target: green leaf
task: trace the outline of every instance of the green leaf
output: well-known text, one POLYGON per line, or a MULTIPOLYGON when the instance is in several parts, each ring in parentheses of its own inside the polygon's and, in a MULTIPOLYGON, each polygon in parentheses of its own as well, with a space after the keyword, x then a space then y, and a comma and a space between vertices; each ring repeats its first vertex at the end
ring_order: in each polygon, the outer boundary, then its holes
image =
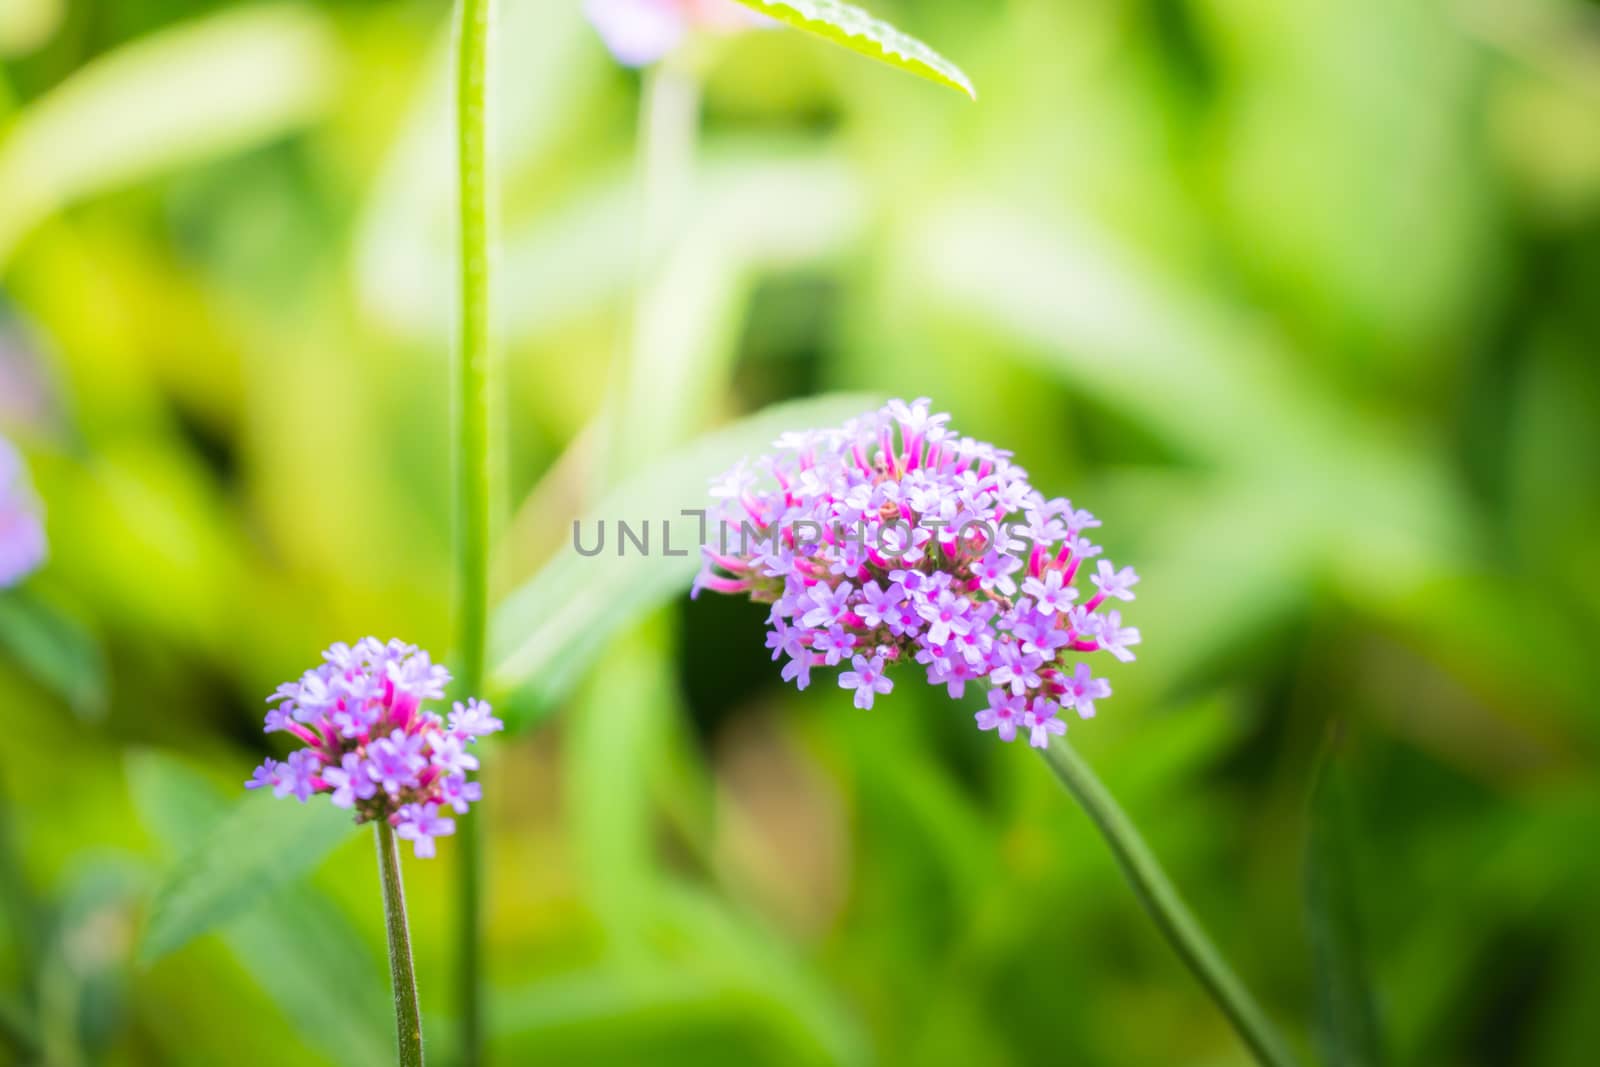
POLYGON ((962 92, 976 100, 976 90, 965 73, 925 44, 855 6, 834 0, 737 0, 742 4, 783 23, 811 32, 859 53, 962 92))
POLYGON ((551 977, 497 994, 493 1015, 502 1057, 512 1062, 626 1062, 637 1058, 637 1049, 650 1048, 652 1062, 783 1063, 841 1063, 849 1061, 830 1057, 821 1040, 798 1023, 794 1012, 758 973, 738 973, 715 960, 692 971, 687 966, 653 964, 635 968, 600 967, 551 977), (782 1057, 763 1054, 772 1049, 784 1049, 782 1057))
POLYGON ((276 894, 262 906, 228 924, 222 933, 229 950, 248 966, 253 976, 310 1045, 325 1052, 333 1062, 351 1067, 378 1067, 396 1062, 388 980, 367 942, 328 896, 307 886, 296 886, 276 894))
POLYGON ((833 394, 777 405, 683 446, 625 481, 582 520, 583 543, 593 545, 600 520, 606 523, 606 550, 595 556, 581 556, 567 539, 558 555, 502 602, 490 623, 490 691, 514 696, 509 713, 525 723, 530 711, 543 711, 565 696, 606 645, 606 639, 659 605, 685 592, 698 568, 698 519, 682 517, 682 510, 707 508, 709 481, 742 458, 765 450, 782 431, 834 425, 879 405, 881 399, 861 394, 833 394), (650 522, 650 553, 644 556, 630 546, 626 555, 618 555, 617 519, 626 520, 636 533, 641 522, 650 522), (670 520, 672 557, 665 555, 661 524, 670 520))
POLYGON ((328 23, 309 9, 293 6, 261 6, 215 15, 137 40, 89 63, 18 115, 0 146, 0 184, 7 210, 0 214, 0 263, 30 227, 58 208, 81 197, 142 180, 157 173, 273 138, 319 114, 331 95, 337 68, 337 45, 328 23))
POLYGON ((713 894, 689 885, 669 883, 662 888, 661 911, 666 926, 693 947, 694 956, 729 978, 761 991, 771 1002, 771 1023, 784 1027, 780 1048, 793 1051, 797 1062, 849 1065, 870 1063, 873 1058, 861 1024, 844 1001, 795 955, 792 948, 756 919, 732 907, 713 894))
MULTIPOLYGON (((290 884, 314 868, 333 848, 351 835, 351 814, 324 804, 302 804, 261 795, 248 795, 239 800, 205 832, 197 835, 189 852, 176 864, 155 894, 140 951, 140 961, 147 964, 238 916, 277 889, 290 884)), ((159 810, 170 811, 170 805, 161 805, 159 810)))
POLYGON ((59 28, 65 17, 66 0, 9 0, 0 7, 0 57, 14 59, 32 52, 46 44, 59 28))
POLYGON ((35 680, 62 698, 81 719, 98 719, 103 715, 106 703, 105 662, 97 641, 85 627, 47 602, 22 589, 0 596, 0 655, 10 654, 35 680))
POLYGON ((654 894, 660 879, 650 782, 670 721, 680 715, 670 654, 670 629, 657 618, 626 631, 608 644, 603 663, 576 695, 565 719, 565 780, 575 866, 585 881, 586 895, 611 944, 622 953, 635 953, 645 942, 654 894))
POLYGON ((1306 908, 1315 975, 1316 1034, 1328 1067, 1378 1067, 1383 1061, 1382 1046, 1360 934, 1354 841, 1344 780, 1332 742, 1323 753, 1312 785, 1306 876, 1306 908))
POLYGON ((16 996, 9 994, 0 994, 0 1042, 12 1048, 19 1055, 19 1062, 33 1062, 38 1050, 38 1038, 32 1017, 16 996))
MULTIPOLYGON (((548 1043, 592 1029, 600 1036, 620 1028, 626 1031, 644 1029, 643 1022, 653 1016, 662 1016, 663 1030, 681 1030, 703 1019, 714 1021, 749 1010, 741 995, 748 992, 696 975, 685 974, 675 969, 644 969, 595 968, 548 978, 498 994, 494 1015, 498 1038, 540 1038, 539 1048, 548 1056, 553 1051, 548 1043)), ((575 1040, 574 1048, 586 1048, 575 1040)))
POLYGON ((125 1023, 132 991, 127 958, 132 945, 129 938, 143 881, 142 872, 128 865, 124 856, 104 856, 81 861, 62 884, 54 888, 49 931, 32 987, 37 990, 37 1018, 41 1063, 84 1064, 99 1062, 125 1023))
POLYGON ((158 750, 138 748, 125 756, 124 763, 130 798, 139 820, 169 854, 183 855, 194 841, 211 833, 226 815, 228 807, 217 787, 189 764, 158 750))
MULTIPOLYGON (((327 1052, 334 1062, 361 1066, 391 1063, 393 1043, 386 1005, 386 982, 368 945, 327 897, 307 887, 297 886, 276 890, 264 904, 227 922, 220 930, 228 946, 311 1044, 327 1052)), ((193 768, 170 756, 154 751, 132 753, 126 760, 130 797, 143 825, 171 852, 181 852, 191 841, 214 834, 229 819, 230 808, 216 788, 193 768)))
MULTIPOLYGON (((1376 416, 1357 405, 1335 402, 1302 371, 1307 359, 1246 313, 1217 300, 1202 281, 1167 269, 1092 220, 1046 221, 994 200, 955 200, 923 222, 903 250, 908 282, 941 311, 1022 342, 1007 351, 1125 415, 1199 461, 1241 477, 1240 487, 1257 491, 1250 505, 1295 526, 1295 545, 1272 544, 1263 530, 1217 509, 1215 515, 1229 531, 1258 529, 1258 540, 1275 554, 1298 551, 1376 603, 1416 592, 1468 560, 1477 533, 1471 507, 1442 458, 1392 433, 1376 416), (1355 566, 1340 532, 1342 515, 1352 510, 1375 518, 1363 531, 1364 555, 1355 566)), ((1204 541, 1186 533, 1188 545, 1204 541)))

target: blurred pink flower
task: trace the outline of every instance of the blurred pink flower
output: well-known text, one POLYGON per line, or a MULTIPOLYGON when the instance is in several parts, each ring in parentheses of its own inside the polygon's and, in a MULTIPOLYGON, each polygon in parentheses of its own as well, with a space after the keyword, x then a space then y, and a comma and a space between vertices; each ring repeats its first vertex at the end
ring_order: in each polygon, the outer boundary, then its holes
POLYGON ((654 63, 673 51, 692 30, 729 33, 770 23, 765 17, 731 0, 585 0, 585 14, 615 58, 625 65, 637 67, 654 63))
POLYGON ((0 426, 35 433, 45 431, 55 417, 55 407, 39 351, 21 322, 9 315, 4 304, 0 302, 0 426))

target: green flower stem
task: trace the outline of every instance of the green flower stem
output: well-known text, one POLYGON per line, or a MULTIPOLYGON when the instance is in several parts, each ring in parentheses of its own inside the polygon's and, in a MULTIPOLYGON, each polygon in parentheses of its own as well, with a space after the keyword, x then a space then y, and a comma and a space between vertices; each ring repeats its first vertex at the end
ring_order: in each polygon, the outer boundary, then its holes
POLYGON ((670 57, 647 68, 643 74, 641 108, 638 133, 643 241, 642 254, 645 274, 653 271, 678 234, 686 228, 693 187, 699 133, 701 88, 698 71, 691 62, 670 57))
POLYGON ((424 1062, 421 1017, 408 926, 397 839, 386 819, 375 821, 378 859, 384 898, 384 906, 395 1009, 400 1067, 422 1067, 424 1062))
POLYGON ((1268 1067, 1295 1067, 1295 1059, 1266 1016, 1209 939, 1139 833, 1103 784, 1063 736, 1056 736, 1042 754, 1059 779, 1081 805, 1107 841, 1124 874, 1154 922, 1234 1026, 1257 1060, 1268 1067))
MULTIPOLYGON (((488 163, 488 69, 493 0, 458 0, 456 19, 456 94, 460 259, 458 330, 454 384, 454 413, 457 508, 456 531, 457 570, 455 615, 457 629, 458 679, 463 692, 482 695, 488 613, 489 544, 491 529, 491 365, 492 359, 490 231, 490 175, 488 163)), ((458 881, 456 970, 461 1043, 460 1064, 475 1067, 481 1060, 483 1026, 481 900, 482 848, 475 818, 461 820, 458 842, 458 881)))
POLYGON ((647 67, 643 73, 638 129, 636 186, 639 242, 634 270, 632 307, 627 342, 619 353, 608 386, 605 435, 598 465, 601 491, 613 488, 633 471, 641 458, 680 442, 694 418, 694 399, 703 389, 702 379, 686 380, 679 360, 662 346, 659 306, 652 322, 652 306, 660 305, 660 293, 690 220, 699 136, 701 86, 693 56, 675 55, 647 67))

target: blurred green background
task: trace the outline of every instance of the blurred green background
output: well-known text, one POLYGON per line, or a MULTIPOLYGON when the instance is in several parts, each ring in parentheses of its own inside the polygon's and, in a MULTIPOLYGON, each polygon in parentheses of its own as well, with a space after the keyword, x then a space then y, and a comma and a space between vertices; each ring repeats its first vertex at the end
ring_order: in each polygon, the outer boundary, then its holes
MULTIPOLYGON (((837 392, 931 397, 960 430, 1014 449, 1039 486, 1099 513, 1110 557, 1140 568, 1141 660, 1111 671, 1116 697, 1071 735, 1138 821, 1222 947, 1298 1046, 1329 1064, 1592 1065, 1600 1041, 1600 782, 1595 775, 1600 674, 1600 6, 1528 0, 893 0, 871 5, 965 66, 983 93, 978 104, 787 30, 708 45, 658 110, 658 133, 703 126, 694 164, 657 152, 673 220, 643 271, 636 173, 641 77, 614 64, 572 1, 503 0, 497 63, 505 369, 502 591, 535 576, 495 636, 534 666, 498 674, 512 726, 485 771, 492 1054, 498 1063, 1242 1065, 1243 1048, 1139 910, 1094 831, 1031 753, 975 733, 969 711, 908 678, 870 714, 827 685, 787 691, 761 646, 761 607, 676 596, 677 571, 572 557, 570 521, 621 478, 619 517, 696 504, 705 478, 770 426, 672 450, 773 403, 837 392), (1340 1036, 1352 1014, 1334 974, 1364 974, 1377 1036, 1340 1036)), ((0 430, 23 447, 48 510, 50 566, 0 604, 0 1062, 367 1065, 393 1057, 381 918, 369 837, 355 832, 307 873, 170 955, 136 962, 153 891, 217 820, 264 754, 261 699, 335 640, 401 635, 444 654, 450 639, 449 353, 452 180, 444 1, 230 4, 201 0, 0 0, 0 430)), ((423 1000, 439 1061, 448 1063, 452 842, 435 863, 406 862, 423 1000)), ((823 399, 801 413, 834 422, 852 403, 823 399)))

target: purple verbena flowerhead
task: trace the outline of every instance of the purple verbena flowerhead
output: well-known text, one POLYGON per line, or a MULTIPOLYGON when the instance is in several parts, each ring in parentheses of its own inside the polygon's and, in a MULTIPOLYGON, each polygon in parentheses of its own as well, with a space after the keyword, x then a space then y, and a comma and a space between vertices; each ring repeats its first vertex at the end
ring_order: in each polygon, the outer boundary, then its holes
POLYGON ((265 731, 289 733, 305 745, 281 761, 268 758, 245 784, 246 789, 270 789, 275 796, 307 801, 313 794, 326 793, 336 807, 354 810, 357 823, 385 818, 425 858, 435 854, 435 839, 455 832, 455 819, 440 813, 443 808, 463 816, 481 796, 481 787, 466 776, 480 764, 469 748, 479 738, 504 728, 488 704, 475 698, 455 705, 448 722, 423 706, 427 701, 441 700, 451 675, 425 652, 396 640, 385 644, 369 637, 353 645, 335 644, 324 653, 324 662, 294 682, 281 685, 269 700, 265 731))
POLYGON ((672 53, 694 30, 725 34, 773 23, 764 16, 731 0, 585 0, 584 13, 618 62, 631 67, 647 66, 672 53))
POLYGON ((21 457, 5 438, 0 437, 0 590, 18 584, 43 563, 48 554, 40 503, 32 491, 21 457))
POLYGON ((784 664, 781 676, 804 690, 817 667, 839 667, 838 682, 864 710, 893 689, 890 671, 921 668, 928 682, 960 698, 969 681, 988 686, 987 708, 976 715, 977 726, 1009 742, 1022 734, 1037 748, 1066 730, 1065 711, 1090 719, 1111 690, 1088 661, 1131 660, 1141 635, 1105 602, 1134 600, 1135 571, 1100 559, 1090 575, 1084 563, 1102 552, 1083 535, 1101 522, 1062 498, 1045 498, 1005 450, 955 434, 924 398, 908 403, 896 400, 837 429, 784 434, 770 456, 740 465, 713 484, 717 504, 694 595, 706 589, 770 604, 768 647, 784 664), (1087 574, 1087 593, 1076 581, 1087 574))

